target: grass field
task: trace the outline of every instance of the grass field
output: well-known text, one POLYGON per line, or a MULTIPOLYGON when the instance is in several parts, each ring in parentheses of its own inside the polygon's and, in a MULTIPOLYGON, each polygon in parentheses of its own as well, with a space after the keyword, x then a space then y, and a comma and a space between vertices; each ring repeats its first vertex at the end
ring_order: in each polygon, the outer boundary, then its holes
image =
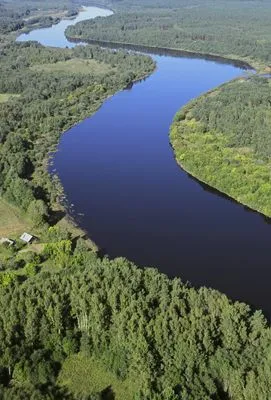
POLYGON ((87 74, 104 74, 112 72, 113 68, 109 65, 105 63, 90 59, 89 60, 76 58, 70 60, 47 64, 40 64, 32 66, 31 69, 38 72, 45 72, 49 73, 54 72, 63 72, 87 74))
POLYGON ((20 213, 16 208, 11 206, 1 199, 0 200, 0 237, 8 237, 21 234, 29 229, 29 225, 28 221, 23 218, 20 213))
POLYGON ((0 103, 7 102, 10 98, 14 97, 18 97, 21 95, 16 94, 6 93, 0 93, 0 103))
POLYGON ((79 395, 84 396, 105 391, 109 393, 105 398, 119 400, 132 400, 136 387, 136 382, 127 380, 121 381, 113 374, 105 369, 101 362, 85 356, 81 354, 75 355, 68 358, 64 363, 57 382, 62 386, 66 387, 70 392, 79 395))

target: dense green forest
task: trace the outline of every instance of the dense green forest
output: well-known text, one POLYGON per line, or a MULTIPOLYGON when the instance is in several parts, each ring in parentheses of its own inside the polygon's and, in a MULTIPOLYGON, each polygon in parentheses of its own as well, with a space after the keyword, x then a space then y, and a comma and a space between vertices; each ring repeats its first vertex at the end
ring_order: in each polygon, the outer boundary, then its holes
POLYGON ((177 114, 171 129, 171 142, 175 152, 177 161, 194 176, 225 193, 242 203, 271 217, 271 165, 270 161, 271 147, 271 114, 270 110, 271 98, 271 83, 269 79, 261 77, 253 77, 249 79, 239 79, 223 85, 207 94, 189 103, 177 114))
POLYGON ((239 0, 200 0, 194 3, 188 0, 172 0, 168 2, 160 0, 136 1, 125 0, 113 3, 117 13, 105 19, 101 18, 89 21, 84 21, 69 27, 66 32, 69 37, 79 38, 89 40, 98 40, 177 49, 218 55, 226 57, 241 59, 250 62, 256 66, 269 66, 271 62, 271 34, 270 30, 271 4, 268 0, 245 1, 239 0))
POLYGON ((90 46, 78 46, 72 50, 67 49, 46 48, 34 42, 8 44, 2 51, 1 55, 0 72, 1 76, 0 85, 0 194, 9 202, 19 207, 31 217, 34 223, 39 224, 47 220, 58 196, 58 187, 50 178, 47 172, 46 163, 49 151, 53 150, 61 134, 75 123, 92 114, 108 96, 123 88, 152 71, 154 67, 154 63, 149 57, 134 55, 123 52, 113 52, 90 46))
POLYGON ((75 247, 63 233, 51 230, 51 238, 57 241, 48 244, 40 255, 23 253, 4 273, 0 288, 1 315, 0 320, 0 396, 4 399, 66 399, 175 400, 179 399, 200 400, 269 400, 271 391, 270 374, 271 332, 261 312, 252 312, 248 305, 240 303, 231 303, 226 296, 216 291, 205 288, 197 290, 184 284, 178 279, 171 280, 154 269, 138 269, 124 259, 117 259, 113 261, 97 259, 95 254, 85 248, 80 240, 75 247))

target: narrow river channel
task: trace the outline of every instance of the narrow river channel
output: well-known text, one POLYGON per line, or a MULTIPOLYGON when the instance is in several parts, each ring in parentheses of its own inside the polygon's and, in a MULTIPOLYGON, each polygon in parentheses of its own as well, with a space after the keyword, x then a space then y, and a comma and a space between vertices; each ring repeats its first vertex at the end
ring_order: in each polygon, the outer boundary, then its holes
MULTIPOLYGON (((195 58, 150 54, 157 62, 157 70, 150 77, 108 99, 96 114, 80 123, 63 135, 53 161, 70 203, 73 216, 109 257, 124 256, 142 266, 155 266, 170 276, 179 276, 184 281, 189 280, 194 286, 202 285, 218 289, 234 299, 245 301, 270 313, 271 245, 271 228, 268 221, 258 214, 253 212, 208 188, 189 176, 177 166, 169 141, 169 128, 176 111, 194 97, 220 84, 244 73, 242 69, 230 64, 195 58)), ((68 24, 93 17, 110 15, 112 11, 89 7, 73 21, 64 21, 51 28, 36 30, 27 35, 20 36, 18 40, 35 40, 50 46, 73 46, 63 35, 68 24)))

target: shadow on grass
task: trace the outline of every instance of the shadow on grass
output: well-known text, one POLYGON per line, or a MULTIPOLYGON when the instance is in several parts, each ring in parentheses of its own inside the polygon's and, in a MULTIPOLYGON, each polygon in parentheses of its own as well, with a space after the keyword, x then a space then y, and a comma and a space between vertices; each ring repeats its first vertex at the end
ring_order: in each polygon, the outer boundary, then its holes
POLYGON ((51 212, 49 217, 48 220, 49 225, 52 226, 56 224, 62 219, 65 217, 66 213, 65 211, 59 210, 57 211, 53 211, 51 212))
POLYGON ((108 387, 102 391, 101 395, 101 399, 104 400, 115 400, 115 395, 111 386, 108 387))

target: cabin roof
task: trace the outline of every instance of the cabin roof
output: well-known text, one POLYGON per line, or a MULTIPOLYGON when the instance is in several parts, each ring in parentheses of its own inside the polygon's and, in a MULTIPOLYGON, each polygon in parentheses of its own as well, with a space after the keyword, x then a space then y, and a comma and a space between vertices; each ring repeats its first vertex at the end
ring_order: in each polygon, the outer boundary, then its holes
POLYGON ((30 243, 33 238, 33 236, 25 232, 21 235, 20 239, 25 242, 28 243, 30 243))

